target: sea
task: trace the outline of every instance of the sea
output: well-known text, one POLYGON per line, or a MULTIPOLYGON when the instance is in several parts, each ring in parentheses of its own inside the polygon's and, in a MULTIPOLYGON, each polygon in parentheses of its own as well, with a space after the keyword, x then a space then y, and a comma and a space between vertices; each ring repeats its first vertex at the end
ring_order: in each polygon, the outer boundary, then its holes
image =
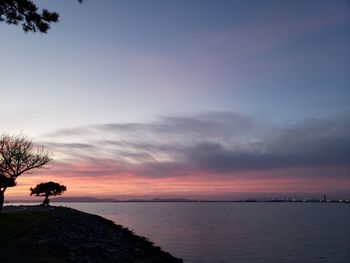
POLYGON ((113 203, 55 203, 55 205, 61 205, 102 216, 126 227, 138 234, 146 237, 160 247, 175 256, 183 259, 185 263, 246 263, 257 262, 280 263, 350 263, 350 205, 342 203, 301 203, 207 202, 117 202, 113 203))

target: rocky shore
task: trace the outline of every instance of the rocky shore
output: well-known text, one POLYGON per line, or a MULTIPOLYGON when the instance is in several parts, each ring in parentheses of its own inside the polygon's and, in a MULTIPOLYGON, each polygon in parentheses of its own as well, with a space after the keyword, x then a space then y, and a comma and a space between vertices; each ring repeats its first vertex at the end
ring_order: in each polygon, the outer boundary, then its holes
POLYGON ((158 262, 171 263, 179 263, 184 261, 174 257, 153 244, 145 238, 137 235, 122 226, 118 225, 107 219, 68 208, 56 207, 44 212, 50 214, 44 219, 37 223, 26 233, 11 243, 11 242, 0 249, 0 262, 9 262, 13 263, 17 262, 36 263, 54 262, 61 263, 67 262, 86 263, 125 263, 129 262, 138 263, 154 263, 158 262))

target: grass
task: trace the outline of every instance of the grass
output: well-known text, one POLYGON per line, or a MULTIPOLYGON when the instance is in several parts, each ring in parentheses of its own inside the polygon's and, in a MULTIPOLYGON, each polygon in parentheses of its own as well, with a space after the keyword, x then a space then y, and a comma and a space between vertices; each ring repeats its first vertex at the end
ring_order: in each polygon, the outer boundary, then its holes
POLYGON ((0 213, 0 247, 2 247, 6 242, 15 238, 26 232, 29 228, 47 216, 47 213, 34 211, 36 212, 30 211, 32 212, 9 213, 0 213))

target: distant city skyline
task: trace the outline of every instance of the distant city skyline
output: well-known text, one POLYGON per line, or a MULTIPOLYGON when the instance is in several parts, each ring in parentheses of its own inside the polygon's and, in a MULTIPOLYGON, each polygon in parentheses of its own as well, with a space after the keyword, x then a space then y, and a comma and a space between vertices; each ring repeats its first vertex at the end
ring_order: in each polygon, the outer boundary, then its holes
POLYGON ((0 109, 1 132, 25 134, 54 153, 53 167, 19 177, 17 186, 7 190, 7 199, 29 199, 29 188, 41 182, 53 180, 68 186, 66 196, 89 196, 103 198, 176 198, 233 199, 273 195, 322 196, 326 194, 335 198, 350 198, 350 7, 349 1, 225 1, 190 0, 170 1, 151 0, 146 2, 106 1, 86 1, 82 4, 72 1, 34 1, 38 6, 60 13, 60 22, 53 25, 47 34, 23 33, 20 27, 0 23, 1 52, 0 75, 1 104, 0 109))

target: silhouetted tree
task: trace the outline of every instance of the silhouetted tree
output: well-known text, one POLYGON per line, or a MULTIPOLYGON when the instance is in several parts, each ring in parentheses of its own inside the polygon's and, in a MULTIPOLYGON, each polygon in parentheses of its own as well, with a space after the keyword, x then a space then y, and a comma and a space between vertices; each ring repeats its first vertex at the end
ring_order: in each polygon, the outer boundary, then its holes
POLYGON ((48 206, 49 204, 49 196, 53 196, 60 195, 67 189, 66 186, 50 181, 51 182, 41 183, 39 184, 33 188, 30 188, 31 193, 30 194, 30 195, 41 196, 45 196, 45 198, 42 204, 42 206, 48 206))
POLYGON ((44 168, 52 159, 47 151, 42 148, 35 148, 31 140, 29 140, 26 136, 20 135, 11 136, 7 134, 2 134, 0 137, 0 212, 2 208, 4 201, 4 194, 7 188, 15 186, 17 177, 21 175, 30 173, 33 169, 40 168, 44 168))
MULTIPOLYGON (((43 33, 47 33, 48 29, 50 29, 50 23, 54 22, 58 22, 59 14, 55 12, 51 12, 46 9, 39 11, 36 5, 30 0, 0 0, 0 22, 3 22, 16 25, 20 24, 25 32, 31 31, 34 32, 38 31, 43 33)), ((81 3, 83 0, 77 0, 81 3)))

